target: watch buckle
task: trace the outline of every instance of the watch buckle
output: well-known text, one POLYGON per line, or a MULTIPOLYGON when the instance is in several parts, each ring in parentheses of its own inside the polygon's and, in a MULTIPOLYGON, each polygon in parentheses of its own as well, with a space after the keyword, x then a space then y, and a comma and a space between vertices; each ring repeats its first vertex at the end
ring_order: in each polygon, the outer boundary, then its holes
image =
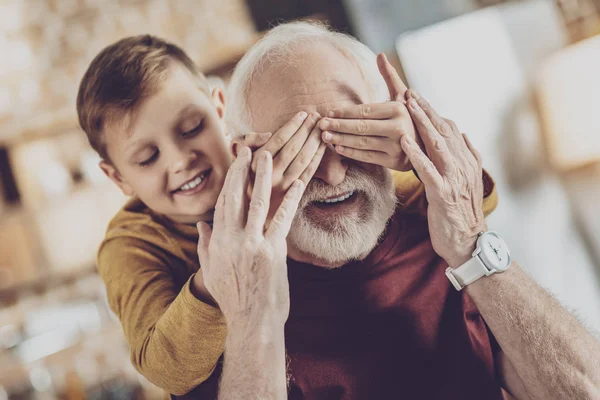
POLYGON ((452 267, 447 267, 445 271, 445 273, 448 279, 452 284, 457 291, 461 291, 463 288, 463 287, 452 273, 453 269, 452 267))

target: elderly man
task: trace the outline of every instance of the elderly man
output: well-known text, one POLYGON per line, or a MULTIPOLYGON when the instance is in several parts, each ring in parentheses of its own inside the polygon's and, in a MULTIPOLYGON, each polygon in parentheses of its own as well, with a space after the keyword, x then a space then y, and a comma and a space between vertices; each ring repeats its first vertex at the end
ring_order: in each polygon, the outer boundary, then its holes
POLYGON ((360 399, 502 399, 502 388, 519 399, 584 399, 600 397, 600 346, 596 340, 513 262, 503 241, 487 229, 480 202, 483 194, 481 158, 453 124, 440 118, 418 94, 407 92, 386 59, 378 59, 392 101, 383 103, 382 85, 372 53, 350 38, 307 23, 278 26, 244 57, 233 77, 230 123, 236 134, 252 131, 274 132, 294 113, 302 110, 326 116, 320 123, 323 140, 331 145, 306 190, 296 181, 270 222, 268 216, 272 162, 269 152, 256 152, 257 170, 251 200, 245 201, 252 159, 249 149, 242 150, 231 168, 216 209, 213 231, 201 224, 199 251, 206 286, 218 303, 229 325, 220 393, 221 398, 360 399), (388 168, 404 169, 407 155, 424 183, 428 202, 427 217, 399 212, 388 168), (413 120, 419 135, 413 139, 405 122, 390 130, 390 119, 413 120), (421 139, 425 154, 415 139, 421 139))

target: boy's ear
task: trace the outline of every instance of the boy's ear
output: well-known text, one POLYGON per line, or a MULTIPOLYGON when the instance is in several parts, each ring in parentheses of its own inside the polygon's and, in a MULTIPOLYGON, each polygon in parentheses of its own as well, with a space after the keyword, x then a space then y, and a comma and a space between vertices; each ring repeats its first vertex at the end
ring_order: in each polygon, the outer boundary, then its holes
POLYGON ((211 98, 218 114, 221 120, 223 120, 225 115, 225 95, 224 90, 218 87, 212 90, 211 98))
POLYGON ((133 196, 135 193, 132 187, 125 181, 123 179, 120 174, 113 165, 101 159, 99 166, 106 176, 117 185, 126 196, 133 196))

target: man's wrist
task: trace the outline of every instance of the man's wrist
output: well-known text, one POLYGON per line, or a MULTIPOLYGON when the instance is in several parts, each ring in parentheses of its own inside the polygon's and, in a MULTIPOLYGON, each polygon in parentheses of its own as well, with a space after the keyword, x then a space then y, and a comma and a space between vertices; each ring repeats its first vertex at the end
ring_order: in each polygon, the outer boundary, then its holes
POLYGON ((476 291, 482 291, 489 290, 490 285, 497 287, 504 284, 514 285, 515 281, 523 280, 519 275, 521 273, 520 269, 518 265, 515 261, 511 261, 509 268, 505 271, 501 273, 495 273, 488 276, 485 276, 472 283, 465 288, 469 293, 476 291))
POLYGON ((243 313, 239 312, 233 315, 225 315, 228 327, 230 331, 249 331, 258 332, 263 331, 267 332, 271 330, 277 330, 284 327, 286 320, 281 317, 274 311, 259 310, 255 309, 243 313))
POLYGON ((474 237, 469 239, 462 242, 460 247, 457 247, 451 256, 445 259, 450 267, 455 268, 459 267, 468 261, 473 257, 473 253, 476 249, 478 236, 477 235, 474 237))
POLYGON ((260 318, 237 318, 227 323, 227 328, 226 351, 243 352, 248 356, 254 358, 256 362, 262 361, 266 362, 281 350, 285 348, 285 322, 282 323, 279 318, 264 317, 260 318), (267 359, 262 360, 263 354, 267 359))
POLYGON ((223 373, 220 388, 220 398, 256 398, 281 399, 286 397, 286 367, 284 322, 273 313, 264 313, 260 316, 261 309, 249 310, 248 316, 239 313, 233 318, 228 320, 228 327, 225 345, 223 373))

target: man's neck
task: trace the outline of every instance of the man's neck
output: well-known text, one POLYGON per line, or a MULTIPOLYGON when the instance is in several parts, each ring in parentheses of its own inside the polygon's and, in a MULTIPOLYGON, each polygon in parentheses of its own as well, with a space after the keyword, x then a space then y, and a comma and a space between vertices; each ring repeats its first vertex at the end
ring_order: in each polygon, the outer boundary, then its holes
POLYGON ((301 251, 295 248, 288 243, 288 257, 295 261, 302 263, 309 264, 316 266, 330 269, 334 268, 338 268, 344 265, 343 261, 335 264, 329 263, 314 256, 301 251))
MULTIPOLYGON (((338 262, 332 263, 319 258, 315 256, 301 251, 291 246, 288 241, 288 258, 301 263, 310 264, 319 267, 329 269, 340 268, 347 264, 349 260, 338 262)), ((368 253, 358 258, 362 260, 367 257, 368 253)))

